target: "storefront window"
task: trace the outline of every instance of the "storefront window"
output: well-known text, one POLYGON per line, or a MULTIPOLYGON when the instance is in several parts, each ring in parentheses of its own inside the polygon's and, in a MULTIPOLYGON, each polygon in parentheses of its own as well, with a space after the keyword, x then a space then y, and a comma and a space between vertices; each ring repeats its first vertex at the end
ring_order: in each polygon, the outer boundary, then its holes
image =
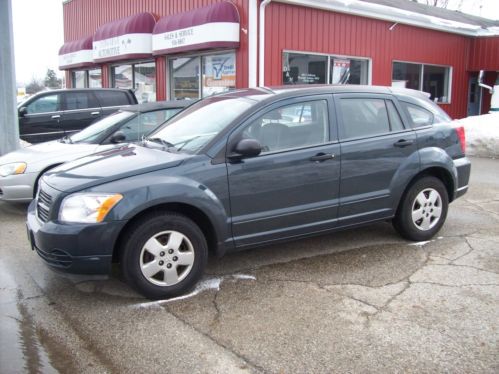
POLYGON ((210 95, 227 91, 235 88, 236 81, 235 60, 235 53, 227 53, 229 54, 224 54, 208 56, 203 56, 202 59, 203 72, 202 87, 202 97, 210 96, 210 95))
POLYGON ((284 53, 283 58, 283 84, 326 84, 326 79, 328 60, 328 56, 289 53, 284 53))
POLYGON ((132 65, 122 65, 118 66, 113 66, 111 70, 112 81, 112 85, 114 88, 133 89, 133 69, 132 65))
POLYGON ((156 101, 156 70, 154 61, 148 63, 138 64, 134 65, 135 94, 139 102, 152 102, 156 101))
POLYGON ((188 99, 197 99, 201 97, 206 97, 218 93, 227 91, 235 88, 236 73, 235 62, 235 52, 229 53, 177 58, 170 60, 170 66, 171 88, 170 95, 173 100, 188 99), (200 72, 202 72, 202 76, 200 79, 200 72))
POLYGON ((88 70, 88 79, 89 85, 87 85, 91 88, 98 88, 102 87, 102 72, 100 68, 98 69, 88 70))
POLYGON ((112 88, 133 89, 139 103, 156 101, 156 72, 155 61, 135 64, 119 65, 111 67, 111 72, 112 88))
POLYGON ((72 74, 72 87, 75 88, 83 88, 87 87, 86 76, 86 71, 73 71, 72 74))
POLYGON ((200 83, 199 79, 200 65, 200 57, 191 57, 189 58, 179 58, 170 61, 171 67, 172 87, 172 91, 171 95, 173 100, 191 99, 195 99, 199 98, 199 89, 200 83))
POLYGON ((283 54, 283 84, 323 84, 327 83, 332 84, 368 84, 369 60, 356 58, 310 54, 285 52, 283 54), (329 71, 329 78, 327 73, 329 71))
POLYGON ((443 103, 450 103, 450 67, 430 65, 399 62, 394 62, 393 65, 392 82, 392 86, 410 88, 430 93, 430 99, 436 102, 443 103))

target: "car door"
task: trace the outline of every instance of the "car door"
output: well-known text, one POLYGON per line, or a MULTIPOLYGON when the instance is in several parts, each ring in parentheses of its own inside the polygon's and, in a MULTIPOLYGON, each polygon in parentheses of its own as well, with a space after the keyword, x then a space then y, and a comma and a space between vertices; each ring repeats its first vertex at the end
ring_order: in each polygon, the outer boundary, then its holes
POLYGON ((63 100, 64 110, 60 120, 61 126, 65 133, 65 135, 70 135, 81 130, 102 117, 102 112, 97 100, 90 89, 85 91, 66 91, 63 95, 63 100))
POLYGON ((236 246, 240 247, 271 241, 277 239, 330 229, 336 225, 339 190, 339 147, 333 113, 332 95, 319 95, 292 99, 275 104, 251 117, 230 136, 228 146, 228 153, 241 138, 252 138, 258 140, 262 146, 262 153, 258 156, 237 161, 228 159, 227 164, 232 222, 232 230, 236 246))
POLYGON ((398 102, 390 95, 348 94, 338 94, 334 96, 338 118, 339 135, 341 147, 341 165, 340 204, 338 214, 340 226, 349 225, 392 216, 399 200, 394 198, 399 195, 410 178, 417 173, 419 166, 415 132, 408 126, 404 125, 403 119, 398 102))
POLYGON ((94 92, 99 102, 101 109, 102 115, 105 116, 113 113, 121 107, 124 106, 136 104, 132 98, 127 91, 111 90, 98 90, 94 92))
POLYGON ((60 138, 64 135, 60 125, 61 109, 61 93, 47 93, 30 101, 20 109, 19 120, 19 127, 21 139, 33 144, 52 140, 60 138))

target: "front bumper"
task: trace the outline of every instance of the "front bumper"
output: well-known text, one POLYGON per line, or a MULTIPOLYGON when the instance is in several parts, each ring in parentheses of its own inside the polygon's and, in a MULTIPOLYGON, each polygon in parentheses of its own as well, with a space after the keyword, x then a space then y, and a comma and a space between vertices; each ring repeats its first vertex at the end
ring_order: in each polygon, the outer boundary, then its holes
POLYGON ((51 221, 43 223, 36 217, 36 204, 34 200, 28 208, 27 223, 28 236, 32 247, 44 261, 48 265, 57 270, 74 274, 108 274, 111 268, 113 249, 119 234, 126 221, 105 222, 97 224, 64 224, 51 221))
POLYGON ((463 195, 467 192, 470 177, 471 167, 471 163, 468 158, 464 157, 463 158, 455 159, 454 161, 454 165, 457 171, 457 184, 454 199, 455 199, 463 195))
POLYGON ((4 201, 21 202, 28 202, 32 200, 34 195, 34 184, 36 180, 38 173, 27 173, 25 174, 12 175, 4 177, 0 177, 0 200, 4 201))

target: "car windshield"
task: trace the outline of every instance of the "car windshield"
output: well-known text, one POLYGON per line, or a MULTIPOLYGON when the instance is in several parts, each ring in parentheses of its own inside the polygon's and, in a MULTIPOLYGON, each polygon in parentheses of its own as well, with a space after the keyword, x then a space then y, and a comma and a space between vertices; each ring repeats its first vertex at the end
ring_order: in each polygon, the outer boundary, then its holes
POLYGON ((255 101, 244 97, 239 97, 219 96, 205 99, 191 106, 176 116, 164 126, 155 131, 149 135, 150 139, 159 139, 166 144, 170 144, 179 151, 183 150, 189 153, 195 153, 208 143, 221 131, 243 112, 255 104, 255 101))
POLYGON ((111 127, 122 121, 133 117, 136 113, 128 111, 119 111, 106 117, 87 127, 81 131, 70 136, 70 142, 75 143, 91 143, 95 141, 100 135, 111 127))

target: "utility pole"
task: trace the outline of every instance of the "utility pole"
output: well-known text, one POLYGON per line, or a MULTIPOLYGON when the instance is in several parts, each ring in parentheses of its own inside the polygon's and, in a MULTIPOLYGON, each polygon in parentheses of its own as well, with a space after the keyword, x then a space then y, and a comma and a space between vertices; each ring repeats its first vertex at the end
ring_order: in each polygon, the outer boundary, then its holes
POLYGON ((0 156, 16 149, 19 148, 19 134, 16 96, 17 90, 15 76, 15 65, 13 39, 12 6, 11 0, 0 0, 0 156))

